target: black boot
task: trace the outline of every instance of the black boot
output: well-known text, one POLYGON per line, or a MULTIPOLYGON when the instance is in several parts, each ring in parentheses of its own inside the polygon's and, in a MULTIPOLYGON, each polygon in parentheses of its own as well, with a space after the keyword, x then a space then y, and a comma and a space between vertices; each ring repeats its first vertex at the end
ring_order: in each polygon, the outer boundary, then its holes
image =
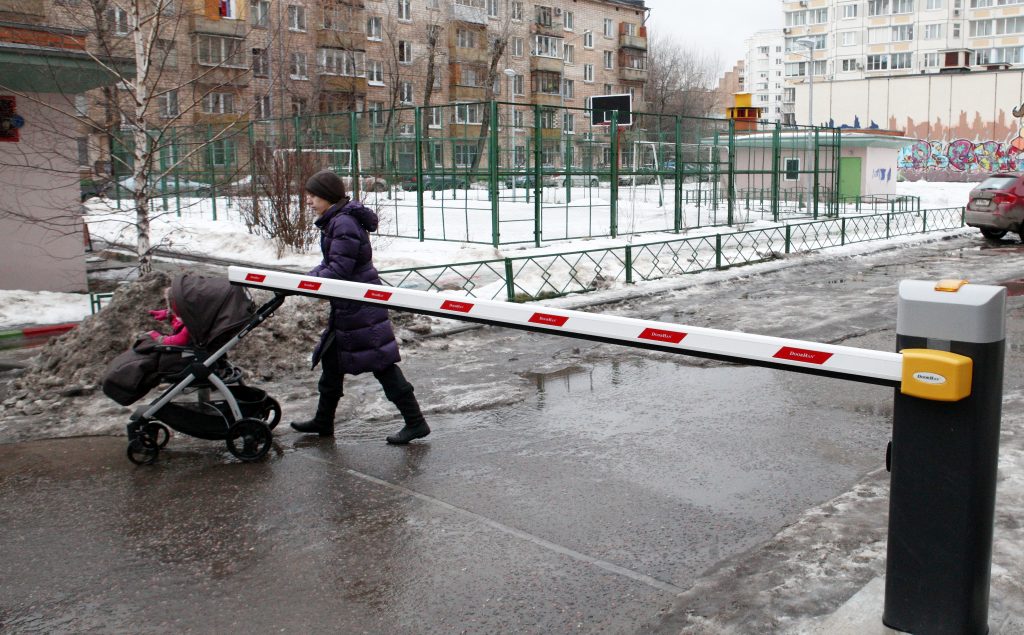
POLYGON ((405 424, 403 428, 395 434, 386 437, 386 441, 390 444, 395 444, 399 445, 406 444, 415 439, 422 438, 430 434, 430 429, 421 411, 413 392, 410 391, 393 400, 403 417, 405 424))
POLYGON ((335 414, 341 395, 320 393, 316 414, 311 420, 300 422, 291 422, 291 427, 299 433, 318 434, 322 437, 333 436, 334 432, 334 422, 335 414))

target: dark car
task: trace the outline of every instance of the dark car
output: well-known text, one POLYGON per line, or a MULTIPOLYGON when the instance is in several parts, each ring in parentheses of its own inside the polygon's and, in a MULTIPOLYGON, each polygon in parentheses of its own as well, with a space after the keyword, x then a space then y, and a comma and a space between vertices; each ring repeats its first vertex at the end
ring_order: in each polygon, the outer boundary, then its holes
POLYGON ((112 183, 108 180, 98 180, 84 179, 80 181, 80 199, 82 203, 91 198, 108 196, 113 187, 112 183))
MULTIPOLYGON (((531 173, 527 174, 517 175, 513 178, 512 176, 506 177, 505 182, 506 188, 534 188, 536 181, 535 175, 531 173)), ((544 175, 541 179, 541 186, 552 186, 557 184, 555 177, 544 175)))
POLYGON ((997 240, 1001 238, 1008 232, 1021 233, 1021 227, 1024 220, 1024 176, 1015 174, 1005 173, 990 175, 970 192, 965 215, 966 225, 978 228, 986 238, 997 240))
MULTIPOLYGON (((422 189, 425 191, 433 191, 451 189, 466 189, 468 182, 467 178, 463 176, 453 175, 423 175, 423 184, 422 189)), ((406 191, 417 191, 417 181, 416 177, 411 177, 401 183, 401 188, 406 191)))

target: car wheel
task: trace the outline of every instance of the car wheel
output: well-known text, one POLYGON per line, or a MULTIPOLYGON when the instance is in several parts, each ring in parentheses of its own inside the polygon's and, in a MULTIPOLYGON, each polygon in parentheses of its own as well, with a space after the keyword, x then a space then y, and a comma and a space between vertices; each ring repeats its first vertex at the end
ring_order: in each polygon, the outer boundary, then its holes
POLYGON ((597 178, 593 178, 590 182, 590 186, 593 187, 598 187, 599 185, 599 181, 597 178))
POLYGON ((1006 230, 999 230, 985 229, 983 228, 980 230, 984 237, 990 240, 998 240, 1002 238, 1007 232, 1006 230))

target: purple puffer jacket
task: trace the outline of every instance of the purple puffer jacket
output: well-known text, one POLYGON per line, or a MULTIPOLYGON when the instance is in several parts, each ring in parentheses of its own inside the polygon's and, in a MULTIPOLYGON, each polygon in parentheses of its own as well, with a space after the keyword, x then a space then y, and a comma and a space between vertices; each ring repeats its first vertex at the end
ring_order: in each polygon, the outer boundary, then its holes
MULTIPOLYGON (((332 299, 328 324, 313 354, 313 366, 320 362, 321 356, 333 339, 342 374, 354 374, 381 370, 400 361, 399 350, 386 308, 340 299, 332 299)), ((342 201, 329 208, 314 224, 321 230, 321 249, 324 260, 307 274, 311 276, 372 284, 381 284, 378 273, 372 262, 372 250, 368 234, 378 228, 378 218, 375 212, 356 201, 342 201)))

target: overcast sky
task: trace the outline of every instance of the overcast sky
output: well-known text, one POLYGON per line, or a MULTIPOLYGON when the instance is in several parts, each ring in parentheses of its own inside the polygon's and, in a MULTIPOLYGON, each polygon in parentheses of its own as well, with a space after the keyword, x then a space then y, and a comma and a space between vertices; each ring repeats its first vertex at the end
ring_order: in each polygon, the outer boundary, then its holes
POLYGON ((782 28, 784 19, 783 4, 780 0, 646 0, 646 5, 651 9, 648 25, 652 32, 669 33, 680 40, 688 47, 717 54, 722 71, 729 70, 745 53, 742 41, 758 30, 772 28, 782 28))

